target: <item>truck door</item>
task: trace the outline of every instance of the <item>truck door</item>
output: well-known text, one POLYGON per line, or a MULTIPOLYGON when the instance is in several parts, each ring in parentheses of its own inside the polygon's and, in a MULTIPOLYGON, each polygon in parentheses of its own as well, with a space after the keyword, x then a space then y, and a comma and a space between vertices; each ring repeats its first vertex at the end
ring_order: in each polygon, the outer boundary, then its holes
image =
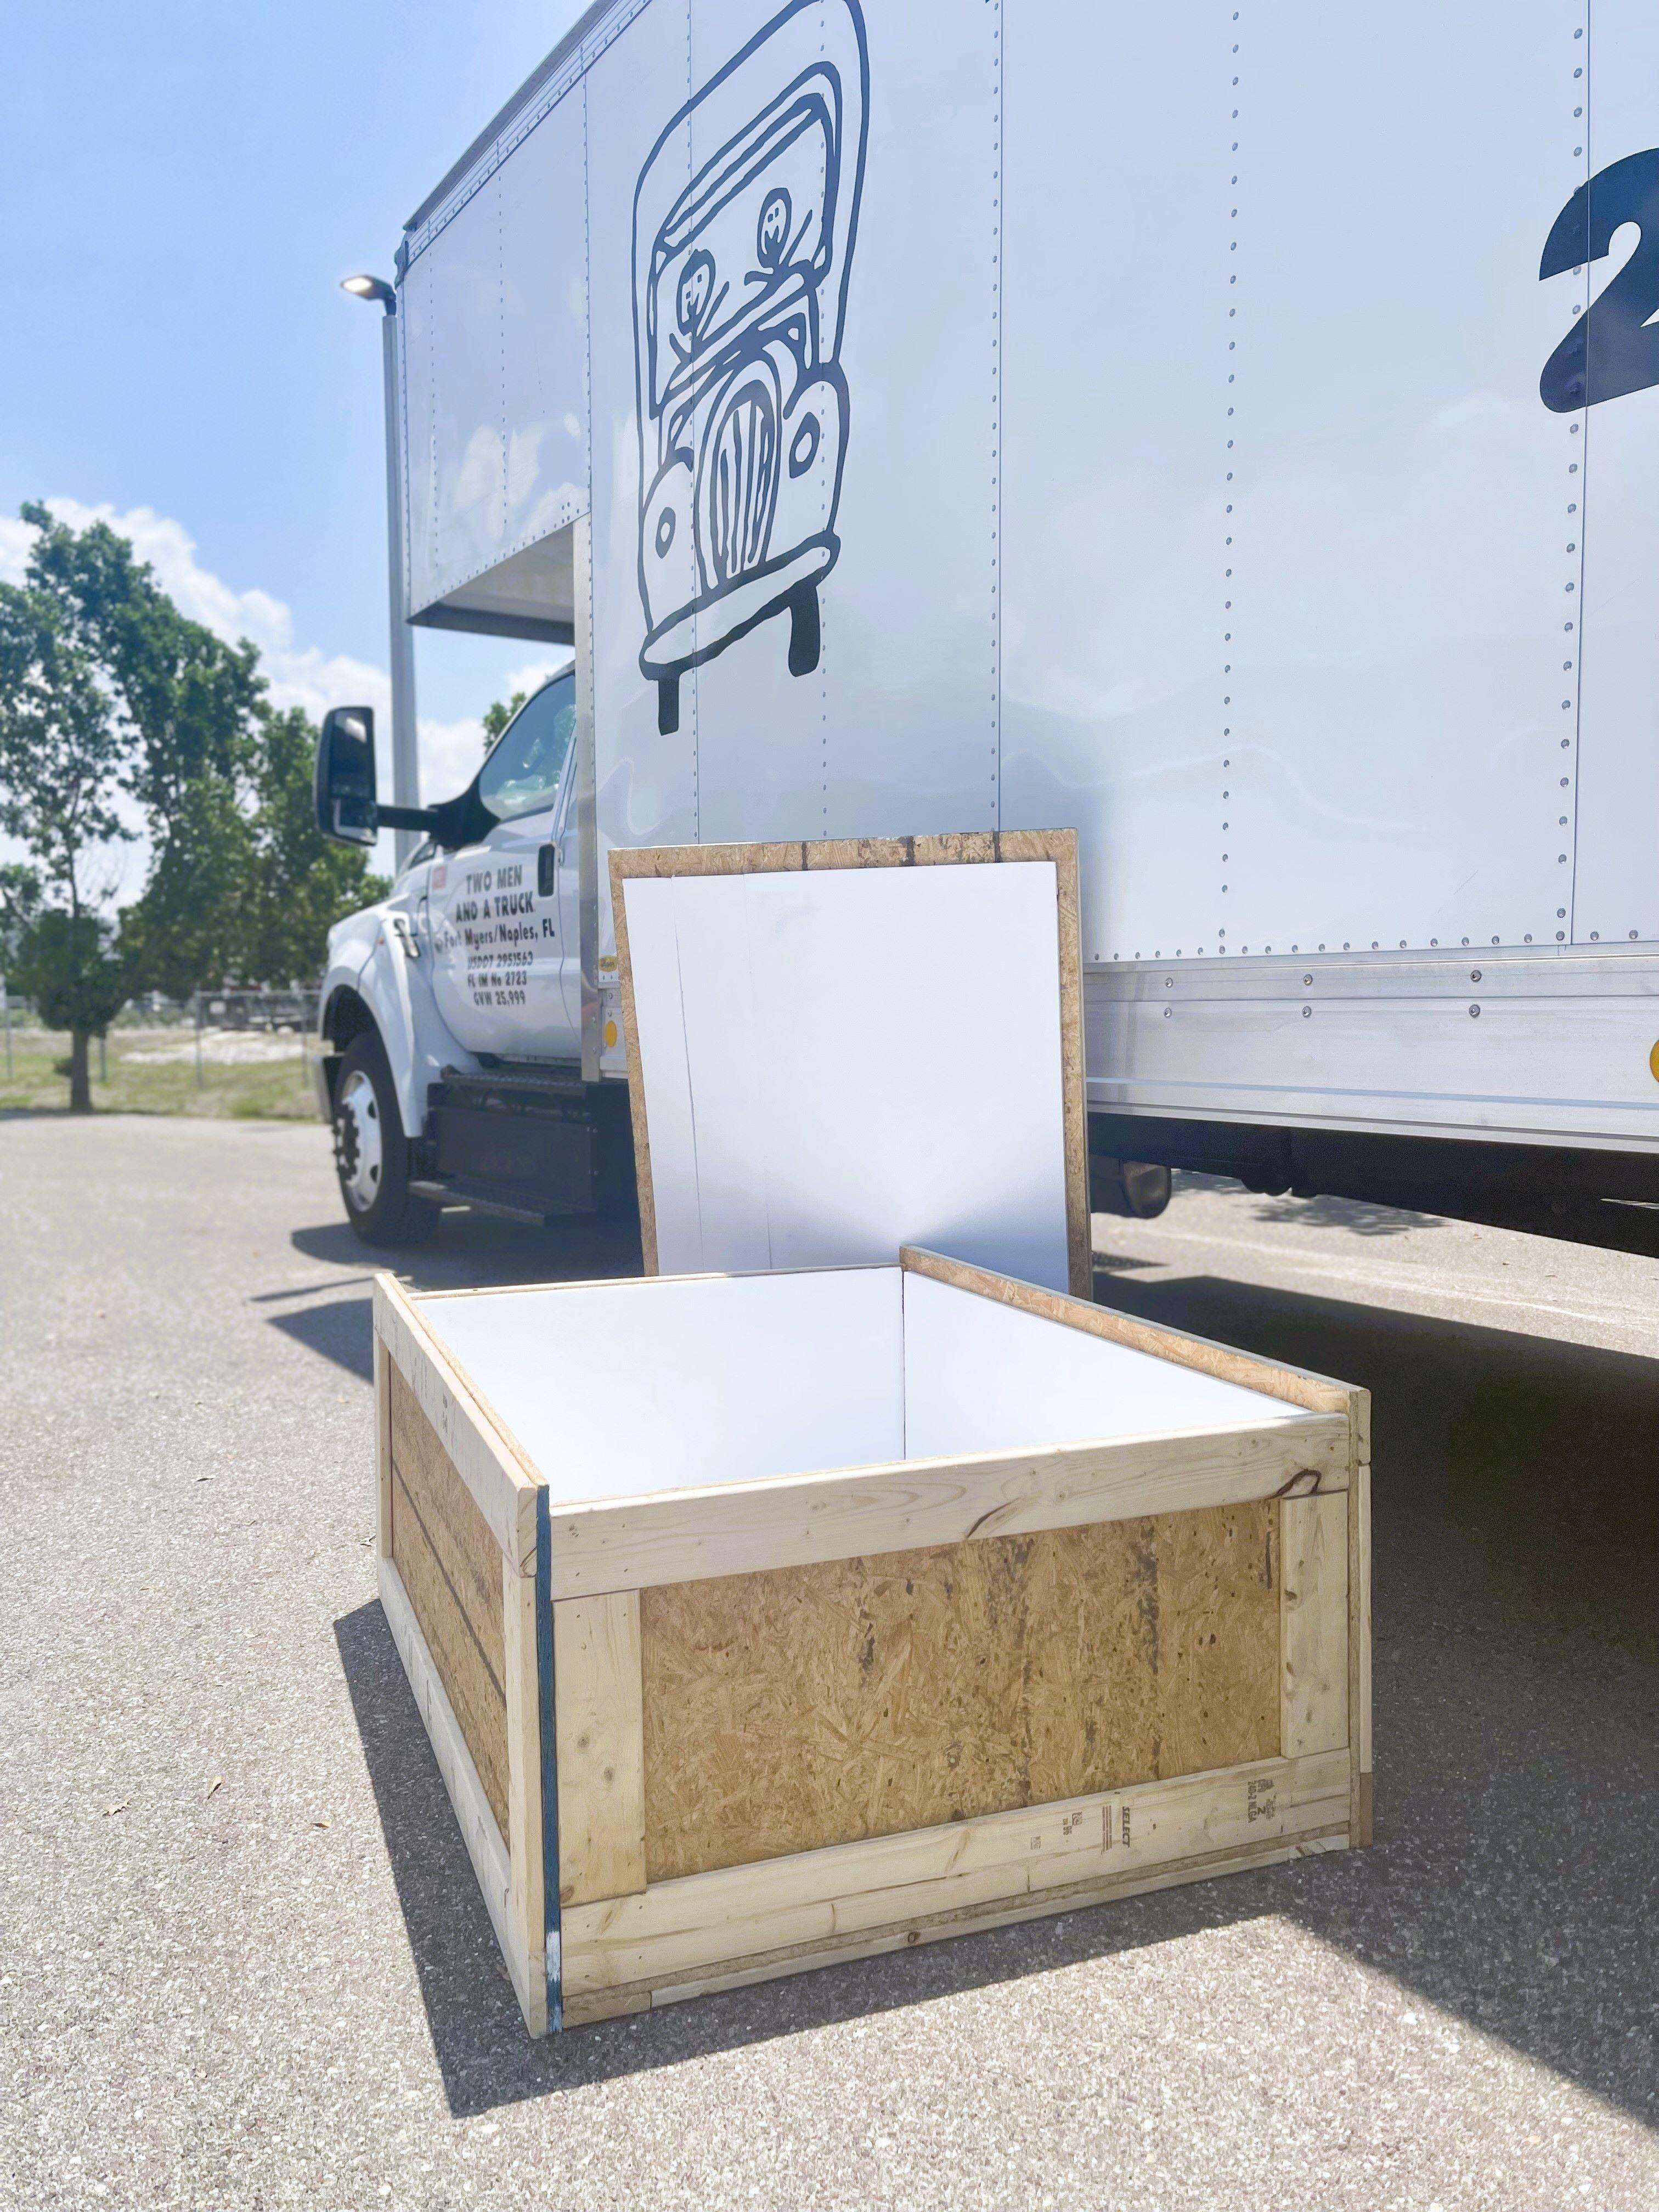
POLYGON ((433 988, 439 1011, 457 1039, 471 1051, 515 1059, 573 1059, 580 1056, 580 987, 576 869, 561 864, 559 842, 569 800, 571 740, 575 715, 574 674, 554 679, 529 700, 504 732, 478 774, 474 820, 494 823, 478 839, 433 860, 428 878, 428 921, 433 960, 433 988))

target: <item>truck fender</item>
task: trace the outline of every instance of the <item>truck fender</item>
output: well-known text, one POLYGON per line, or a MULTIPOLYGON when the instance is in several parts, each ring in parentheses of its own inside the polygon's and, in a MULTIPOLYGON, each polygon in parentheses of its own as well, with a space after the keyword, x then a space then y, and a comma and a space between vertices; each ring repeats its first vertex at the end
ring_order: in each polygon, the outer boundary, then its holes
POLYGON ((324 1060, 331 1097, 337 1060, 353 1036, 369 1025, 378 1032, 391 1070, 405 1136, 418 1137, 424 1118, 422 1100, 416 1095, 414 1018, 406 970, 409 964, 403 945, 402 917, 382 905, 350 916, 331 933, 328 965, 320 994, 319 1031, 331 1054, 324 1060))
POLYGON ((415 1022, 408 973, 410 964, 401 935, 387 915, 358 977, 356 989, 374 1018, 389 1062, 405 1136, 418 1139, 424 1122, 423 1086, 417 1084, 415 1022))
POLYGON ((349 917, 331 933, 328 966, 322 989, 319 1027, 335 1057, 323 1062, 331 1094, 338 1058, 353 1036, 367 1025, 376 1029, 385 1049, 405 1136, 416 1140, 424 1130, 428 1089, 449 1067, 476 1073, 481 1063, 456 1039, 438 1009, 432 986, 430 952, 403 907, 387 903, 349 917))

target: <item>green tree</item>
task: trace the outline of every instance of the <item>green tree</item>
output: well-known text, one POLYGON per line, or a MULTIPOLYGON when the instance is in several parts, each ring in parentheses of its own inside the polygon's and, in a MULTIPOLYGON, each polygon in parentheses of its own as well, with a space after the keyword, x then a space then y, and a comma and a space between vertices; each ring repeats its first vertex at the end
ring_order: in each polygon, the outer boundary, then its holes
POLYGON ((180 1000, 240 972, 245 957, 253 884, 249 794, 264 690, 254 647, 245 641, 232 647, 179 611, 126 539, 100 521, 75 532, 36 502, 21 511, 37 531, 30 570, 72 617, 123 731, 122 789, 141 812, 150 844, 150 873, 139 900, 123 916, 119 948, 133 988, 154 988, 180 1000))
POLYGON ((8 981, 33 1000, 37 1012, 47 1028, 69 1030, 72 1040, 70 1068, 71 1111, 89 1112, 91 1105, 88 1046, 90 1037, 104 1034, 131 996, 127 969, 111 921, 90 910, 75 914, 54 908, 43 910, 23 933, 8 981))
POLYGON ((156 989, 177 999, 228 981, 289 983, 318 974, 332 922, 386 892, 361 852, 329 845, 315 828, 311 789, 316 732, 301 712, 271 708, 252 644, 228 644, 180 612, 127 541, 101 521, 77 532, 33 502, 21 510, 35 532, 22 586, 0 586, 0 828, 22 842, 30 860, 0 870, 0 951, 11 986, 37 999, 44 1018, 71 1031, 71 1105, 89 1108, 86 1048, 135 990, 156 989), (122 911, 118 936, 101 908, 111 889, 108 847, 133 836, 141 820, 149 842, 149 868, 141 895, 122 911))
POLYGON ((41 889, 38 871, 21 862, 0 863, 0 976, 9 976, 23 936, 40 909, 41 889))
MULTIPOLYGON (((110 846, 133 836, 117 808, 131 759, 131 730, 108 683, 98 635, 78 594, 64 586, 36 538, 21 586, 0 585, 0 828, 23 844, 29 856, 33 911, 13 924, 9 979, 37 1000, 44 1019, 70 1032, 70 1109, 90 1110, 88 1041, 106 1026, 127 996, 108 926, 97 913, 110 846)), ((21 887, 15 878, 9 888, 8 907, 20 914, 21 887)))
POLYGON ((509 722, 525 703, 528 695, 521 690, 514 693, 509 702, 495 702, 486 709, 483 717, 483 726, 484 734, 483 750, 487 756, 499 739, 509 722))
POLYGON ((23 862, 0 863, 0 979, 12 993, 27 996, 19 975, 20 964, 26 962, 29 933, 41 910, 42 897, 39 872, 23 862))
POLYGON ((222 775, 208 775, 184 782, 168 823, 167 839, 153 851, 150 872, 139 899, 122 910, 118 943, 134 990, 155 990, 179 1001, 242 975, 257 898, 253 837, 235 782, 222 775))

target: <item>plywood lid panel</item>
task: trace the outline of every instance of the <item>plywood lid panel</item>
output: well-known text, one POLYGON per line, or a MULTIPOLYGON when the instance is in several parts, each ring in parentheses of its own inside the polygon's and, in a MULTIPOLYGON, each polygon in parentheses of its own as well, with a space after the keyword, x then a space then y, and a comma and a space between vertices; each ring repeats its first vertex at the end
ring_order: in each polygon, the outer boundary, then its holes
POLYGON ((982 840, 988 865, 931 855, 933 866, 863 865, 866 855, 916 857, 916 846, 690 848, 611 855, 648 1259, 662 1273, 828 1266, 889 1260, 909 1241, 1054 1289, 1088 1288, 1086 1185, 1071 833, 1022 840, 1015 855, 982 840))

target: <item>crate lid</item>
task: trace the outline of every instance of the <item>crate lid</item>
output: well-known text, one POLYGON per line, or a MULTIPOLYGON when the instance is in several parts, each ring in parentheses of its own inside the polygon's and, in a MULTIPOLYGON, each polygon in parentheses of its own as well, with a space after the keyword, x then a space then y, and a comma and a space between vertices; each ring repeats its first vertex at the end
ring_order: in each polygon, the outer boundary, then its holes
POLYGON ((1090 1276, 1074 832, 1054 831, 943 839, 618 850, 610 855, 647 1269, 675 1273, 892 1262, 902 1243, 919 1244, 1029 1281, 1089 1295, 1090 1276))

